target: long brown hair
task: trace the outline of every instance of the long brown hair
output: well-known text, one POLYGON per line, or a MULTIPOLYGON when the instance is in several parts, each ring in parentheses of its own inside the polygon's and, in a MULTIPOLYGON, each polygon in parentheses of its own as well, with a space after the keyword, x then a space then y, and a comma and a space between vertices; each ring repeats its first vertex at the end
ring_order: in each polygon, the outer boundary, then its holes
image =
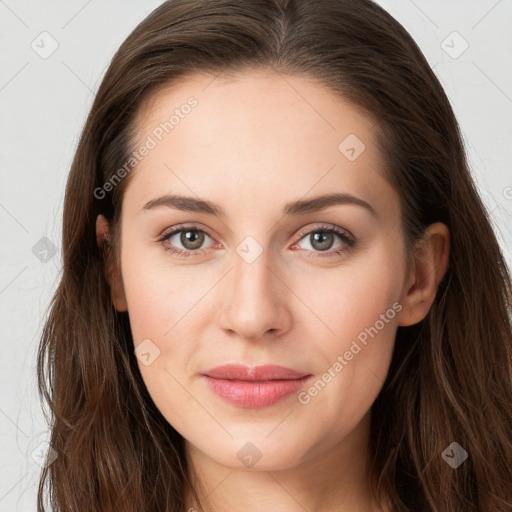
POLYGON ((183 512, 183 493, 190 480, 181 437, 155 407, 143 383, 135 356, 128 315, 113 308, 106 272, 106 256, 96 243, 95 223, 98 213, 106 216, 111 225, 111 249, 119 262, 119 224, 123 192, 130 180, 130 173, 106 193, 104 186, 128 160, 134 144, 134 122, 142 104, 158 89, 194 72, 225 73, 269 67, 280 73, 310 77, 372 116, 378 126, 378 142, 386 161, 385 176, 400 195, 404 236, 409 253, 431 222, 445 222, 451 233, 449 266, 427 317, 415 326, 399 327, 388 377, 372 408, 370 476, 375 496, 389 498, 395 511, 503 512, 512 510, 512 287, 510 275, 487 213, 469 171, 457 121, 443 89, 417 45, 403 27, 372 0, 167 0, 136 27, 115 54, 100 86, 80 139, 67 182, 63 220, 63 272, 46 320, 38 354, 39 393, 50 406, 51 444, 58 458, 42 471, 37 502, 42 512, 47 484, 52 510, 65 512, 162 511, 183 512), (444 460, 441 453, 456 441, 469 455, 456 470, 444 460))

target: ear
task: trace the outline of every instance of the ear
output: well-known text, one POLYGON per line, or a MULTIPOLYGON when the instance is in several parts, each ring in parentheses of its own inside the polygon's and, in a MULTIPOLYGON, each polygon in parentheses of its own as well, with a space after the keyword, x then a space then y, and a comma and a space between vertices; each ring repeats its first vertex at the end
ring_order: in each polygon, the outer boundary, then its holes
POLYGON ((402 297, 402 310, 398 316, 398 325, 403 326, 414 325, 425 318, 436 296, 438 286, 445 274, 449 262, 450 242, 450 235, 448 227, 442 223, 438 222, 428 226, 422 239, 416 246, 413 260, 414 264, 404 286, 402 297))
POLYGON ((111 291, 111 299, 118 312, 128 311, 126 298, 121 274, 115 262, 110 243, 109 225, 107 219, 101 214, 97 216, 96 225, 96 229, 97 243, 101 251, 105 252, 106 258, 106 266, 105 271, 111 291))

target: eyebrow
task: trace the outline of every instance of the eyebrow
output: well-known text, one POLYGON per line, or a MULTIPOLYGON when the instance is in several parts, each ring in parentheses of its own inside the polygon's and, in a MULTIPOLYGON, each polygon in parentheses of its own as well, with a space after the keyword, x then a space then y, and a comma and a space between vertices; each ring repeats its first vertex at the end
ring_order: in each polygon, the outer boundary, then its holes
MULTIPOLYGON (((373 216, 377 216, 375 209, 367 202, 348 193, 333 193, 308 199, 302 199, 287 203, 282 211, 284 215, 300 216, 305 214, 322 210, 334 205, 355 205, 364 208, 370 212, 373 216)), ((193 197, 178 195, 168 194, 149 201, 143 207, 140 211, 149 210, 157 207, 164 206, 180 210, 207 214, 216 216, 220 218, 225 218, 226 214, 218 204, 205 200, 193 197)))

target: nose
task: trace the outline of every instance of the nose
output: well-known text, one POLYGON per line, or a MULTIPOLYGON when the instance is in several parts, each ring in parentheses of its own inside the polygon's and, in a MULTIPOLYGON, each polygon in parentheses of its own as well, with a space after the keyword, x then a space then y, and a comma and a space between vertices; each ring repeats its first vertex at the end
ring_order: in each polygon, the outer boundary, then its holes
POLYGON ((266 333, 273 333, 277 336, 287 331, 290 327, 292 319, 288 305, 288 300, 292 294, 283 281, 278 270, 269 265, 268 251, 264 251, 256 260, 249 263, 234 253, 234 266, 225 278, 219 295, 221 303, 219 309, 219 323, 222 329, 236 333, 242 338, 253 341, 263 339, 266 333))

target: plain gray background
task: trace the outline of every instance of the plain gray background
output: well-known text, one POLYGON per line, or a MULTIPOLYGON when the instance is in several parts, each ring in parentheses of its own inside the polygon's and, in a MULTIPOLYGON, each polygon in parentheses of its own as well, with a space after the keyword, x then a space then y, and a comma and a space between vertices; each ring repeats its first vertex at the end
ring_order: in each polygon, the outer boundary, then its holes
MULTIPOLYGON (((114 52, 128 34, 160 1, 111 0, 47 1, 39 2, 0 0, 0 180, 0 304, 2 333, 0 367, 0 512, 34 511, 40 468, 38 458, 49 436, 40 407, 36 385, 35 356, 46 311, 61 271, 61 220, 65 182, 77 140, 95 92, 114 52)), ((473 173, 492 218, 508 261, 511 265, 512 174, 510 167, 512 152, 512 68, 509 64, 512 47, 512 0, 413 0, 379 0, 381 4, 405 26, 419 44, 448 94, 462 129, 473 173)))

